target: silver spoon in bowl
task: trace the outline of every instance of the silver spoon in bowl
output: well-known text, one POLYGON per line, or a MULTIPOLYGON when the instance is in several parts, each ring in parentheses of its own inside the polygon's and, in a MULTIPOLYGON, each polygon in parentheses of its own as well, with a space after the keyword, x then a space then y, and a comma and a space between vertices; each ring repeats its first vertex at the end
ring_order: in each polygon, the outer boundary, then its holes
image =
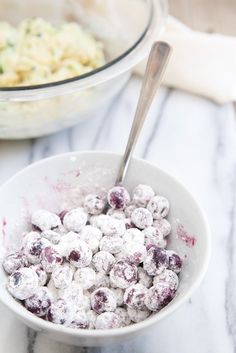
POLYGON ((168 43, 159 41, 154 43, 150 52, 148 60, 140 94, 133 122, 126 147, 126 149, 121 161, 115 185, 118 185, 122 183, 124 179, 128 169, 131 158, 139 136, 156 92, 160 86, 172 49, 168 43))

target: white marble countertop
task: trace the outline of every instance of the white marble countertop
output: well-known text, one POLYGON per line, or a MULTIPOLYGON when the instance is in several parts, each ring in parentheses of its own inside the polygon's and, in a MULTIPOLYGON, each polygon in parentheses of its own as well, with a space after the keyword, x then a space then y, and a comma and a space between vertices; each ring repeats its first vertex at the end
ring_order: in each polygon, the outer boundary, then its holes
MULTIPOLYGON (((201 286, 189 301, 182 308, 163 323, 156 333, 145 340, 141 337, 135 341, 114 347, 105 348, 81 349, 60 344, 35 333, 16 320, 8 310, 0 305, 0 353, 73 353, 77 352, 100 353, 116 352, 135 353, 232 353, 236 352, 236 210, 236 124, 233 105, 219 106, 207 100, 178 91, 163 88, 153 106, 136 150, 136 155, 142 157, 172 173, 188 187, 205 209, 212 229, 213 239, 213 251, 209 270, 201 286)), ((134 111, 140 86, 139 79, 133 78, 107 111, 105 115, 100 115, 73 128, 48 137, 24 141, 0 141, 0 183, 2 183, 20 169, 37 160, 55 154, 75 150, 102 149, 123 152, 134 111)))

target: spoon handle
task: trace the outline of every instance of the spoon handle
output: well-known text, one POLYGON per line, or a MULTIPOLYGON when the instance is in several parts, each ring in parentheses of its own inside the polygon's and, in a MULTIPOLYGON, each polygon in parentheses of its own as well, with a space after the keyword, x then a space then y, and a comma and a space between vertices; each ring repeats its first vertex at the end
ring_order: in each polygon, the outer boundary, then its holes
POLYGON ((172 50, 168 44, 164 42, 157 42, 153 44, 148 60, 144 77, 140 94, 137 107, 132 126, 128 140, 125 152, 121 162, 116 181, 116 185, 122 183, 125 177, 129 164, 134 149, 145 120, 150 107, 156 92, 160 85, 162 80, 163 74, 166 68, 170 54, 172 50))

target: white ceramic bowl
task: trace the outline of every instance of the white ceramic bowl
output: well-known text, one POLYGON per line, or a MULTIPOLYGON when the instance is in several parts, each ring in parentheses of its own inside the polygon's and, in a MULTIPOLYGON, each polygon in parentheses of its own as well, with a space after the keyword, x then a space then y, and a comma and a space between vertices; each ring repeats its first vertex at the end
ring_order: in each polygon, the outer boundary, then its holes
MULTIPOLYGON (((174 178, 158 168, 145 161, 133 158, 125 183, 126 187, 130 190, 139 183, 146 183, 153 187, 155 191, 166 196, 169 200, 171 205, 169 220, 172 224, 173 230, 170 236, 169 247, 177 251, 185 259, 183 269, 180 276, 180 284, 177 295, 171 303, 159 312, 142 322, 124 328, 109 330, 80 330, 72 329, 50 323, 38 318, 29 312, 25 308, 12 298, 6 289, 6 275, 0 265, 0 300, 21 320, 27 325, 39 331, 56 340, 80 346, 100 346, 133 338, 138 335, 143 334, 161 323, 161 320, 171 314, 192 295, 193 291, 198 287, 207 269, 210 251, 210 231, 206 218, 191 194, 174 178), (194 246, 187 246, 185 241, 177 236, 178 223, 182 225, 188 233, 194 236, 195 240, 194 246)), ((120 159, 120 155, 104 152, 83 152, 65 154, 43 160, 28 167, 16 175, 0 188, 0 258, 2 258, 7 248, 15 246, 20 243, 22 232, 29 229, 29 217, 31 212, 38 208, 46 208, 55 212, 61 211, 61 206, 75 205, 80 193, 79 190, 90 190, 99 187, 108 187, 113 185, 120 159)))

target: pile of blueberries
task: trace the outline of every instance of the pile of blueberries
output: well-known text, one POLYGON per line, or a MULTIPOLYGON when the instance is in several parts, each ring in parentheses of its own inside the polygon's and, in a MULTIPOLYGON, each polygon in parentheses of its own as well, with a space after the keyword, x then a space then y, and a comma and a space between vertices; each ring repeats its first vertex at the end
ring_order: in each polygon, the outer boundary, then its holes
POLYGON ((179 281, 178 276, 182 267, 182 260, 176 252, 166 249, 168 236, 171 231, 171 226, 166 218, 168 214, 170 205, 166 198, 156 194, 150 186, 140 184, 133 189, 132 197, 124 186, 115 186, 106 193, 89 194, 85 196, 81 207, 62 211, 59 215, 46 210, 38 210, 33 213, 31 218, 32 228, 30 232, 23 234, 22 242, 20 250, 7 254, 3 260, 3 267, 8 276, 7 289, 15 299, 21 302, 28 311, 45 320, 71 328, 84 329, 107 329, 118 328, 142 321, 163 308, 175 297, 179 281))

